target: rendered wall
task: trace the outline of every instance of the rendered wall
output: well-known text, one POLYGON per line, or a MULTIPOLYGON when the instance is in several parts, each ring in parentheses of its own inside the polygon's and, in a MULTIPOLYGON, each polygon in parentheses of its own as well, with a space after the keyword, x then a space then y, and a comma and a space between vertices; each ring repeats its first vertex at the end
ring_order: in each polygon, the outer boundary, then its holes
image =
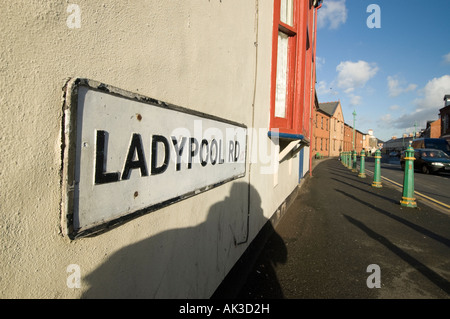
POLYGON ((62 88, 69 77, 84 77, 177 105, 245 124, 249 128, 264 129, 269 127, 270 72, 273 6, 272 1, 210 0, 138 0, 130 2, 113 0, 95 1, 75 1, 81 10, 81 28, 70 28, 67 20, 74 11, 68 11, 67 1, 5 1, 0 4, 1 50, 0 62, 1 66, 0 81, 2 121, 1 129, 0 220, 0 298, 100 298, 119 297, 168 298, 209 298, 216 288, 266 221, 298 184, 298 156, 281 162, 277 174, 272 174, 265 169, 271 163, 259 161, 256 155, 251 166, 250 153, 256 150, 270 150, 275 144, 264 134, 258 135, 258 141, 249 140, 246 176, 170 206, 143 216, 98 236, 71 241, 60 232, 62 147, 61 142, 63 93, 62 88), (73 280, 77 268, 69 265, 79 267, 81 281, 78 287, 73 280))

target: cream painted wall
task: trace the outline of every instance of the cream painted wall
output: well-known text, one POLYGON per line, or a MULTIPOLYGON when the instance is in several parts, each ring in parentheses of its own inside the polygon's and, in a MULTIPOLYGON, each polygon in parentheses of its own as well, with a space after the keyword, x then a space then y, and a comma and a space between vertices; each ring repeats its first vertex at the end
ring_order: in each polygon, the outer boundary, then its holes
POLYGON ((339 103, 333 116, 331 119, 330 136, 330 156, 339 156, 341 146, 343 150, 344 134, 344 120, 341 103, 339 103), (333 149, 333 143, 335 143, 335 149, 333 149))
MULTIPOLYGON (((260 173, 265 164, 257 161, 248 168, 245 177, 139 218, 98 236, 71 241, 60 233, 61 171, 62 88, 69 77, 85 77, 160 100, 225 118, 256 128, 268 128, 273 1, 209 0, 144 0, 128 1, 107 0, 100 2, 73 0, 81 9, 81 28, 71 29, 66 25, 68 1, 44 1, 5 1, 0 4, 1 50, 0 60, 1 124, 0 181, 0 298, 77 298, 116 297, 181 298, 208 298, 266 221, 298 184, 298 157, 280 163, 277 186, 273 174, 260 173), (72 264, 80 266, 81 288, 69 288, 67 267, 72 264), (247 220, 248 208, 250 224, 247 237, 247 220), (251 189, 251 205, 246 194, 251 189), (252 103, 256 112, 252 121, 252 103)), ((259 141, 268 148, 274 143, 266 138, 259 141)))

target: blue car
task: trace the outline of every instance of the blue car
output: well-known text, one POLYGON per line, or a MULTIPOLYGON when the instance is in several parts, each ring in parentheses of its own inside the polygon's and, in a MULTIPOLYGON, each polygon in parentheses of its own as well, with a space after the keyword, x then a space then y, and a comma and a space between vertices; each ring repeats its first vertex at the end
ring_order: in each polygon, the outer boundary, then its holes
MULTIPOLYGON (((448 172, 450 173, 450 157, 446 153, 441 150, 435 149, 414 149, 414 156, 415 157, 414 164, 414 169, 419 169, 423 173, 427 174, 431 173, 448 172)), ((404 152, 401 157, 400 162, 402 168, 404 171, 405 165, 404 152)))

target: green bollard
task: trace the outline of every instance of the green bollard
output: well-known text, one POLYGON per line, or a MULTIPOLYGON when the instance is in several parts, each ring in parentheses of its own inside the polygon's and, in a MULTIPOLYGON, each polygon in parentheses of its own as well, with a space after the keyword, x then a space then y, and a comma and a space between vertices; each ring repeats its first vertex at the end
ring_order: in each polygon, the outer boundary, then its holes
POLYGON ((374 158, 375 158, 374 178, 372 185, 372 186, 377 188, 381 188, 382 186, 380 179, 380 168, 381 152, 380 150, 376 150, 374 158))
POLYGON ((352 172, 357 172, 357 154, 356 150, 354 150, 352 151, 353 163, 352 168, 352 172))
POLYGON ((353 165, 351 152, 348 152, 349 162, 349 164, 347 168, 349 169, 353 169, 352 168, 353 165))
POLYGON ((350 169, 352 168, 352 159, 351 152, 347 152, 348 160, 348 164, 347 168, 350 169))
POLYGON ((366 178, 365 169, 365 151, 363 148, 360 155, 361 159, 360 160, 360 171, 358 175, 358 177, 362 178, 366 178))
POLYGON ((400 202, 401 206, 414 208, 417 207, 416 199, 414 197, 414 161, 415 159, 414 154, 414 150, 410 143, 409 147, 405 151, 405 168, 404 173, 403 194, 402 199, 400 202))

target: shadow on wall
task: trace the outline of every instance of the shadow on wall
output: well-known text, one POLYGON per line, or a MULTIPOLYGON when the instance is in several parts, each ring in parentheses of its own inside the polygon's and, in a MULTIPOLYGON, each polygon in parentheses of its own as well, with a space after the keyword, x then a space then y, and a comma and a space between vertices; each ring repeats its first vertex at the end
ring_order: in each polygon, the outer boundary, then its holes
MULTIPOLYGON (((103 264, 84 278, 89 287, 81 298, 209 298, 239 258, 248 245, 247 240, 249 228, 248 221, 262 225, 265 221, 261 205, 261 199, 254 187, 244 182, 235 182, 231 188, 230 195, 210 208, 206 221, 194 227, 168 230, 117 251, 103 264), (252 216, 247 216, 249 191, 250 195, 252 216)), ((189 214, 189 211, 180 211, 179 214, 189 214)))

